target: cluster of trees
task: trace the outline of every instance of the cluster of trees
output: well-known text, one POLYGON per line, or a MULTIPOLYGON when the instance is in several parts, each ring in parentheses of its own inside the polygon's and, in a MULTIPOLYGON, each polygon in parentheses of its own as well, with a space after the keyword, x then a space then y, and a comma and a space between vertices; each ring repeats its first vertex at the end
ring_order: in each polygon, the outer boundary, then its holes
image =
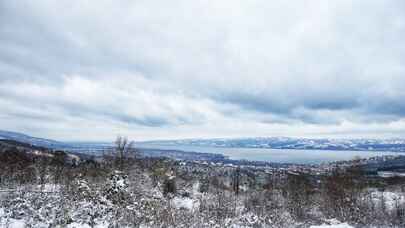
POLYGON ((330 174, 319 177, 300 173, 266 174, 264 180, 259 180, 263 175, 238 167, 220 171, 215 167, 208 167, 207 171, 202 172, 197 169, 180 169, 180 163, 171 159, 142 157, 130 141, 122 137, 118 137, 113 148, 102 157, 93 158, 81 157, 60 151, 53 151, 14 147, 6 147, 0 150, 0 210, 5 211, 0 217, 0 226, 9 224, 14 219, 23 220, 27 226, 38 227, 52 227, 73 224, 86 224, 91 227, 100 224, 106 224, 110 227, 138 227, 142 225, 148 227, 305 227, 322 223, 332 218, 361 227, 376 226, 405 227, 405 201, 403 189, 404 179, 390 179, 384 182, 365 176, 358 167, 343 169, 336 168, 330 174), (395 193, 395 197, 387 197, 388 188, 395 193))

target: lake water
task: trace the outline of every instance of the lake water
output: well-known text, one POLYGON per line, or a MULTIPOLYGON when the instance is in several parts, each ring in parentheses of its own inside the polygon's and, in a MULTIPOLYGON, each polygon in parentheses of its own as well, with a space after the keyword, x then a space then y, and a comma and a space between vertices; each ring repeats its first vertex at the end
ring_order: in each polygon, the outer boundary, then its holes
POLYGON ((165 145, 159 145, 139 144, 138 147, 159 149, 176 150, 184 151, 222 154, 227 156, 231 159, 239 160, 241 159, 257 161, 262 161, 284 163, 318 164, 325 162, 329 162, 343 160, 350 160, 356 157, 365 158, 384 155, 405 155, 404 153, 377 151, 348 151, 326 150, 304 150, 282 149, 251 148, 227 148, 213 147, 191 146, 165 145))

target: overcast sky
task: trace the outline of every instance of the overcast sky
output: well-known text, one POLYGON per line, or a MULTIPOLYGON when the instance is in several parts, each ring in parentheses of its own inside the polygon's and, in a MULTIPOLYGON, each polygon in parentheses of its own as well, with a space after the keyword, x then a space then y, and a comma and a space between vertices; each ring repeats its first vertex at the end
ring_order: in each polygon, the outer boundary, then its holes
POLYGON ((303 1, 267 0, 186 0, 182 1, 154 0, 49 0, 21 1, 0 1, 0 129, 18 131, 37 136, 65 140, 113 140, 117 134, 126 135, 135 140, 175 138, 266 136, 385 138, 405 136, 405 0, 338 0, 334 1, 314 0, 303 1))

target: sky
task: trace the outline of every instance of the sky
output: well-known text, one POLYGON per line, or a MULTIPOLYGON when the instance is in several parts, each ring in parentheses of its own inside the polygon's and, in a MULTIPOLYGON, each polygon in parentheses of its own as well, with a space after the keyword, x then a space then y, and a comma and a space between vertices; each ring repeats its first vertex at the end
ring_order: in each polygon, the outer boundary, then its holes
POLYGON ((0 129, 21 132, 36 136, 68 141, 111 141, 118 135, 125 135, 134 140, 162 139, 272 136, 354 138, 380 138, 405 137, 405 1, 389 0, 337 0, 333 1, 315 0, 302 1, 266 0, 87 0, 21 0, 17 1, 0 1, 0 129))

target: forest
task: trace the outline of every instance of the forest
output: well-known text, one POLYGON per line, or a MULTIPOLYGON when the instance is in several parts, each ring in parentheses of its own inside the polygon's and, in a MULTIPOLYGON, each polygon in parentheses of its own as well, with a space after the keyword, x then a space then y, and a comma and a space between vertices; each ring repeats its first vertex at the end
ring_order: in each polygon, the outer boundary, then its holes
POLYGON ((195 228, 204 227, 315 227, 323 225, 345 224, 349 227, 405 227, 405 179, 401 177, 383 178, 367 174, 354 162, 348 167, 331 166, 328 173, 316 175, 280 168, 268 171, 252 167, 234 166, 223 166, 181 161, 168 158, 146 157, 140 155, 132 143, 124 137, 118 137, 113 147, 101 156, 91 156, 47 149, 9 140, 0 140, 0 227, 191 227, 195 228))

